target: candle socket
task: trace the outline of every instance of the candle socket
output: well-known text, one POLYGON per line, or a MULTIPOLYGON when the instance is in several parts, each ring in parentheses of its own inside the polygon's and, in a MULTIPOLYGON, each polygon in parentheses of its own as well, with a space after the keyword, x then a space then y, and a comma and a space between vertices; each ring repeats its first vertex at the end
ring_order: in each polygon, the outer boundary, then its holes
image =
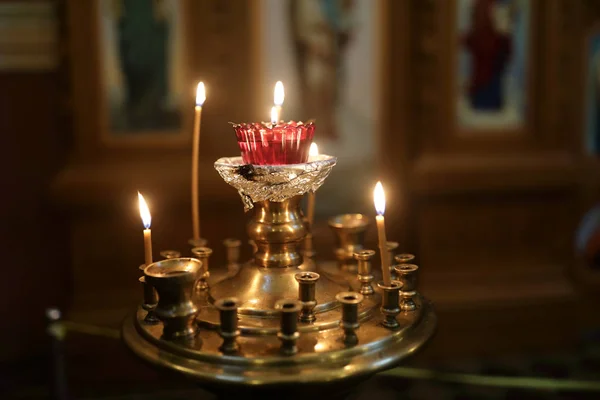
POLYGON ((382 323, 383 326, 389 329, 397 329, 399 325, 395 317, 401 312, 399 304, 399 293, 402 287, 402 283, 398 281, 392 281, 389 286, 385 285, 384 282, 379 282, 378 287, 383 291, 381 311, 384 316, 384 319, 382 323))
POLYGON ((342 318, 340 322, 340 326, 344 332, 344 343, 348 346, 355 346, 358 342, 358 338, 355 331, 361 326, 358 319, 358 308, 363 299, 363 295, 355 292, 341 292, 336 295, 336 299, 342 306, 342 318))
POLYGON ((302 303, 302 309, 300 313, 299 320, 306 323, 314 322, 316 319, 314 312, 314 308, 316 307, 317 303, 315 295, 316 291, 316 283, 320 276, 318 273, 312 272, 302 272, 296 274, 295 278, 299 285, 299 299, 302 303))
POLYGON ((227 266, 229 269, 238 267, 239 263, 241 245, 241 241, 237 239, 233 238, 228 238, 223 241, 223 245, 225 246, 226 250, 227 266))
POLYGON ((335 235, 336 243, 335 255, 342 269, 352 269, 354 262, 353 254, 364 248, 365 237, 369 224, 369 219, 365 216, 361 214, 344 214, 330 218, 328 224, 335 235))
POLYGON ((228 298, 220 299, 215 302, 215 307, 219 310, 220 322, 219 334, 223 340, 222 344, 219 348, 220 351, 226 354, 238 353, 239 347, 237 340, 240 334, 240 330, 238 328, 238 317, 237 312, 239 303, 237 299, 232 297, 233 298, 228 298))
POLYGON ((179 251, 173 250, 164 250, 160 252, 160 256, 164 258, 165 259, 177 258, 181 257, 181 253, 179 251))
POLYGON ((373 250, 361 250, 361 251, 354 253, 354 257, 358 262, 358 279, 361 284, 360 294, 368 296, 373 294, 374 290, 372 284, 374 277, 372 274, 372 268, 371 259, 377 253, 373 250))
POLYGON ((191 250, 193 255, 202 263, 198 273, 196 287, 199 290, 206 290, 209 288, 208 279, 210 277, 209 266, 209 258, 213 252, 211 248, 205 247, 196 247, 191 250))
POLYGON ((296 343, 300 335, 297 328, 298 318, 302 305, 300 301, 293 299, 283 299, 276 302, 275 306, 280 312, 281 323, 279 331, 277 335, 281 343, 281 353, 285 355, 293 355, 297 353, 297 348, 296 343))
MULTIPOLYGON (((192 299, 193 286, 197 278, 198 272, 201 268, 201 261, 191 258, 174 258, 153 263, 146 267, 144 271, 146 281, 152 285, 158 293, 158 304, 155 310, 156 315, 164 323, 162 338, 169 341, 190 340, 194 338, 196 331, 194 324, 194 318, 198 310, 192 299)), ((197 341, 201 340, 198 336, 197 341)))
POLYGON ((388 256, 388 264, 390 271, 390 272, 392 279, 395 279, 394 264, 394 258, 395 252, 399 246, 398 242, 391 241, 387 241, 386 244, 388 256))
MULTIPOLYGON (((144 319, 144 323, 151 325, 156 324, 160 322, 155 313, 155 311, 158 301, 156 290, 148 283, 146 281, 144 276, 139 278, 139 282, 142 284, 143 292, 143 300, 142 307, 147 313, 144 319)), ((143 264, 138 268, 143 272, 146 266, 145 264, 143 264)))
POLYGON ((400 307, 403 311, 413 311, 417 309, 417 306, 414 300, 417 293, 416 289, 417 285, 418 266, 414 264, 401 264, 394 267, 399 281, 403 284, 400 293, 401 298, 400 307))

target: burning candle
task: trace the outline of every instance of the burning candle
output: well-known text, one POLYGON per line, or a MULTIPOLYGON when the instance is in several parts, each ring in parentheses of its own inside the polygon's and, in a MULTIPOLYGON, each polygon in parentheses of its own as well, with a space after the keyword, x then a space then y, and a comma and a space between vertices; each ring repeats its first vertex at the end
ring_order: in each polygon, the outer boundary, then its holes
MULTIPOLYGON (((307 202, 307 217, 309 225, 309 229, 312 231, 313 224, 314 220, 315 198, 315 192, 309 192, 307 202)), ((311 157, 315 157, 319 155, 318 147, 316 143, 312 143, 309 150, 309 162, 311 157)))
POLYGON ((279 122, 278 115, 279 116, 276 105, 271 108, 271 114, 270 119, 273 126, 277 125, 278 120, 279 122))
POLYGON ((138 192, 138 198, 140 215, 145 229, 143 230, 144 238, 144 244, 145 264, 146 266, 152 263, 152 247, 151 228, 150 230, 151 222, 151 215, 148 207, 144 198, 140 192, 138 192))
MULTIPOLYGON (((285 96, 283 83, 281 81, 277 81, 275 86, 274 93, 274 102, 275 106, 274 108, 276 113, 275 116, 275 120, 274 125, 281 119, 281 111, 285 96)), ((274 114, 272 110, 271 118, 272 122, 274 114)))
POLYGON ((389 260, 386 243, 387 243, 385 227, 384 213, 385 211, 385 194, 381 182, 377 182, 374 191, 374 203, 377 214, 376 219, 378 234, 381 263, 382 273, 384 285, 389 286, 391 285, 391 275, 389 265, 389 260))
POLYGON ((192 213, 193 235, 193 240, 197 242, 200 238, 199 203, 198 183, 199 163, 199 155, 200 133, 202 107, 206 99, 205 88, 203 82, 199 82, 197 86, 196 95, 196 100, 194 124, 193 135, 192 164, 191 184, 192 188, 191 194, 192 198, 192 213))

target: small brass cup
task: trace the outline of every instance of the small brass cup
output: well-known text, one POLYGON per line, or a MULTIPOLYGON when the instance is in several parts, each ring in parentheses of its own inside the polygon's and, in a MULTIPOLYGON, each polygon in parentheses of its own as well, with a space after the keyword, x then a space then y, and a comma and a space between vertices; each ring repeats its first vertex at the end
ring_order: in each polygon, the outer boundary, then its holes
POLYGON ((371 259, 377 253, 373 250, 361 250, 361 251, 354 253, 354 257, 358 262, 358 279, 361 284, 360 293, 363 295, 371 295, 375 292, 372 286, 372 281, 374 280, 374 276, 372 274, 372 270, 371 259))
POLYGON ((336 243, 335 256, 342 266, 348 267, 350 264, 354 265, 353 258, 353 254, 364 248, 365 236, 370 222, 368 218, 361 214, 344 214, 330 218, 328 224, 335 235, 336 243))
POLYGON ((182 339, 186 340, 194 337, 197 331, 193 325, 194 317, 198 310, 192 300, 192 292, 198 273, 202 266, 199 260, 191 258, 174 258, 153 263, 147 266, 144 271, 146 281, 154 287, 158 293, 158 304, 155 310, 156 316, 164 323, 163 334, 163 339, 172 341, 182 339))
POLYGON ((384 284, 384 282, 379 282, 378 287, 383 291, 381 311, 384 316, 383 326, 389 329, 395 329, 399 327, 396 316, 401 312, 399 302, 399 293, 402 287, 402 283, 398 281, 392 281, 389 286, 384 284))

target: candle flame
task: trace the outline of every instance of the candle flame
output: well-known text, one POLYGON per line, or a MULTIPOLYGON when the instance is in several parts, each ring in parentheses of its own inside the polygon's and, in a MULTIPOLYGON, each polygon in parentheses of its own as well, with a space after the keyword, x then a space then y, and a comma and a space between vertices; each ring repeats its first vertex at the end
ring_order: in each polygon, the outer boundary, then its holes
POLYGON ((277 106, 276 108, 275 106, 271 108, 271 121, 273 125, 277 124, 278 120, 278 113, 277 106))
POLYGON ((386 203, 384 190, 382 184, 378 181, 376 185, 373 193, 374 201, 375 208, 378 215, 382 215, 385 213, 385 209, 386 203))
POLYGON ((317 144, 313 142, 310 147, 309 150, 309 155, 310 157, 314 157, 319 155, 319 152, 317 144))
POLYGON ((146 202, 144 198, 140 192, 138 192, 138 198, 140 214, 143 224, 146 229, 149 229, 151 225, 151 215, 148 207, 146 202))
POLYGON ((274 93, 274 103, 275 105, 280 107, 283 105, 284 99, 285 96, 283 83, 281 81, 277 81, 275 86, 274 93))
POLYGON ((201 107, 202 107, 206 99, 206 95, 204 83, 203 82, 199 82, 197 86, 196 95, 196 106, 201 107))

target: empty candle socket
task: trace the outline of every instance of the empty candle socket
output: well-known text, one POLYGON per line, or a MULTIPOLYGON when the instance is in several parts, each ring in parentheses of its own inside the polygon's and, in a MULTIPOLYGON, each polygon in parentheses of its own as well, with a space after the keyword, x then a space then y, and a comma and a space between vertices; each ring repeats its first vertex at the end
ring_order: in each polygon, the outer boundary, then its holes
POLYGON ((213 251, 207 247, 196 247, 192 249, 192 253, 202 264, 198 274, 197 279, 196 288, 199 290, 206 290, 209 288, 208 279, 210 277, 209 264, 209 259, 213 251))
POLYGON ((228 238, 223 241, 223 243, 226 248, 226 252, 227 264, 228 268, 237 267, 239 262, 240 255, 241 241, 237 239, 233 238, 228 238))
POLYGON ((174 258, 153 263, 146 267, 144 271, 146 281, 154 287, 158 294, 158 304, 155 310, 156 315, 164 324, 162 337, 166 340, 188 340, 194 338, 196 331, 194 324, 194 317, 198 310, 192 299, 192 292, 194 283, 201 268, 201 261, 191 258, 174 258))
POLYGON ((317 304, 316 297, 316 283, 320 277, 319 273, 311 272, 296 273, 295 278, 299 285, 299 299, 302 303, 302 309, 299 317, 299 321, 308 323, 316 321, 314 310, 317 304))
POLYGON ((417 306, 415 302, 417 284, 418 266, 414 264, 401 264, 394 267, 399 280, 403 285, 400 294, 401 298, 400 307, 403 311, 413 311, 417 309, 417 306))
POLYGON ((293 299, 283 299, 276 302, 275 308, 280 311, 281 324, 280 329, 277 335, 281 343, 281 353, 285 355, 293 355, 297 353, 297 347, 296 343, 299 337, 298 326, 298 320, 299 314, 302 308, 302 304, 300 301, 293 299))
POLYGON ((392 281, 389 286, 384 284, 384 282, 379 282, 378 286, 382 291, 382 302, 381 311, 384 316, 383 326, 389 329, 395 329, 399 327, 396 316, 401 312, 399 302, 399 293, 402 287, 402 283, 398 281, 392 281))
POLYGON ((238 316, 237 314, 239 303, 236 298, 224 298, 215 302, 215 307, 219 310, 220 320, 220 326, 219 333, 223 341, 223 342, 219 349, 224 353, 227 354, 235 353, 240 349, 236 339, 240 336, 240 331, 238 328, 238 316))
POLYGON ((340 326, 344 332, 344 343, 349 346, 357 345, 358 341, 358 337, 356 331, 360 326, 358 315, 358 308, 363 299, 363 295, 355 292, 341 292, 336 295, 336 299, 342 306, 342 318, 340 322, 340 326))
POLYGON ((372 295, 374 291, 372 284, 374 277, 372 274, 372 268, 371 259, 377 253, 373 250, 362 250, 354 253, 354 257, 358 262, 358 279, 361 284, 359 292, 363 295, 372 295))

